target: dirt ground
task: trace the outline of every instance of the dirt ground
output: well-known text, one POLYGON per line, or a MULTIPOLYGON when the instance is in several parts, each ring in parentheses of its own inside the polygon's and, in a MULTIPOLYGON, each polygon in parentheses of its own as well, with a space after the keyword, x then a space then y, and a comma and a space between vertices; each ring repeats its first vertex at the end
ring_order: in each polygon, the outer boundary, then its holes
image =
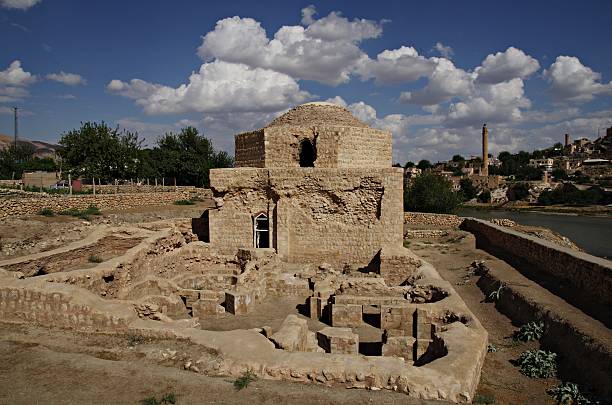
POLYGON ((511 361, 518 358, 523 351, 539 347, 535 342, 517 344, 512 338, 512 334, 521 325, 513 325, 510 319, 496 310, 494 303, 484 302, 486 297, 476 284, 477 276, 468 277, 467 269, 474 260, 484 260, 489 268, 512 269, 508 264, 475 247, 475 240, 472 234, 461 231, 449 231, 449 235, 444 237, 410 240, 408 247, 433 265, 444 279, 450 282, 470 309, 483 325, 489 334, 489 343, 495 347, 496 351, 487 354, 477 392, 483 398, 495 398, 495 404, 555 404, 552 398, 545 391, 559 384, 559 381, 553 378, 545 379, 532 379, 521 374, 511 361))
MULTIPOLYGON (((137 404, 147 397, 175 393, 178 404, 398 404, 432 404, 437 402, 416 400, 394 392, 339 389, 293 383, 258 380, 242 391, 236 391, 231 379, 209 377, 183 370, 181 363, 162 365, 145 361, 143 351, 169 349, 187 353, 192 349, 179 342, 165 341, 133 342, 127 337, 88 335, 73 332, 18 325, 0 324, 0 404, 137 404)), ((484 303, 484 295, 476 285, 476 277, 465 278, 468 267, 473 260, 485 260, 489 267, 508 265, 475 248, 473 236, 455 230, 448 236, 435 239, 411 239, 409 247, 434 265, 442 276, 453 284, 465 302, 489 333, 489 338, 496 351, 487 355, 475 403, 516 404, 553 404, 545 390, 559 383, 553 379, 538 380, 524 377, 510 361, 535 344, 515 344, 510 337, 517 328, 490 303, 484 303)), ((193 206, 149 207, 118 212, 106 212, 87 221, 65 216, 18 218, 0 221, 0 257, 4 259, 52 249, 86 237, 100 224, 114 224, 145 222, 168 218, 190 218, 199 216, 210 203, 200 202, 193 206)), ((247 318, 228 316, 204 322, 202 328, 219 330, 260 327, 266 324, 276 329, 287 313, 295 313, 299 304, 305 301, 301 298, 269 300, 247 318)), ((310 320, 309 327, 313 330, 321 329, 322 323, 310 320)), ((358 332, 365 342, 371 331, 363 330, 358 332)))

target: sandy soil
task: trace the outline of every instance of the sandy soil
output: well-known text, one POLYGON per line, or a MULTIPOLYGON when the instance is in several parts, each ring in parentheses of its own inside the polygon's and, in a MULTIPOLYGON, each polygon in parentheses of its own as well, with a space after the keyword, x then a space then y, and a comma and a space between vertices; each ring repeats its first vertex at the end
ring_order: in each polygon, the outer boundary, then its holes
POLYGON ((436 267, 441 276, 453 284, 455 289, 470 309, 488 331, 490 344, 496 348, 496 352, 487 353, 477 394, 487 397, 494 397, 496 404, 555 404, 545 391, 557 385, 559 381, 553 378, 545 379, 531 379, 521 374, 511 361, 517 358, 525 350, 537 348, 537 343, 517 343, 513 341, 512 334, 521 325, 513 325, 510 319, 498 312, 492 302, 485 302, 485 295, 476 284, 477 276, 468 276, 468 267, 475 260, 484 260, 489 268, 512 269, 508 264, 475 247, 475 238, 467 232, 449 230, 449 235, 444 237, 410 240, 408 247, 436 267))
MULTIPOLYGON (((189 352, 190 348, 179 342, 163 341, 132 343, 129 337, 97 336, 26 326, 0 324, 0 404, 135 404, 152 395, 160 396, 169 392, 176 394, 179 404, 359 404, 431 404, 435 402, 415 400, 393 392, 338 389, 283 382, 256 381, 243 391, 235 391, 232 380, 202 376, 182 369, 181 363, 161 365, 144 360, 143 351, 167 349, 189 352)), ((524 377, 510 361, 535 344, 516 345, 510 337, 517 328, 490 303, 484 303, 484 295, 475 284, 476 277, 465 277, 470 263, 475 260, 486 260, 488 267, 509 265, 475 248, 473 237, 460 231, 451 231, 448 236, 435 239, 412 239, 408 246, 434 265, 443 277, 449 280, 489 333, 490 341, 498 350, 486 357, 478 392, 481 403, 488 398, 495 398, 495 404, 547 404, 553 402, 545 391, 558 383, 555 379, 537 380, 524 377)), ((211 202, 201 202, 193 206, 150 207, 118 212, 106 212, 88 222, 63 216, 47 218, 38 216, 0 221, 0 242, 4 259, 47 250, 84 238, 94 230, 97 224, 117 224, 155 221, 159 219, 197 217, 211 202)), ((267 324, 277 329, 287 313, 295 313, 303 298, 267 302, 248 318, 228 316, 204 322, 203 327, 216 330, 259 327, 267 324)), ((317 330, 323 325, 310 319, 310 329, 317 330)), ((371 332, 366 329, 358 332, 365 342, 371 332)))
POLYGON ((317 405, 330 404, 374 404, 389 405, 393 404, 422 405, 434 404, 439 402, 413 400, 404 395, 386 391, 373 391, 338 389, 294 383, 258 380, 239 392, 234 389, 233 379, 208 377, 184 370, 177 364, 159 365, 145 362, 139 353, 152 350, 169 349, 182 353, 190 350, 185 344, 172 341, 159 341, 131 342, 129 337, 107 336, 95 336, 59 330, 48 330, 34 327, 0 324, 0 404, 58 404, 67 405, 98 404, 137 404, 144 399, 154 395, 158 398, 167 393, 175 393, 178 404, 275 404, 317 405))

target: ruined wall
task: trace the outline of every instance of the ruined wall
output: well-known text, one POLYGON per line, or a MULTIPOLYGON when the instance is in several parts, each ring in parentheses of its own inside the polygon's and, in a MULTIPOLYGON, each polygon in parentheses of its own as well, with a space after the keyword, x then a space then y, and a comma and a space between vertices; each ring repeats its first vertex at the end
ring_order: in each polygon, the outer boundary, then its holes
POLYGON ((259 130, 257 131, 239 134, 235 136, 235 167, 265 167, 264 140, 264 130, 259 130))
POLYGON ((59 285, 55 289, 64 291, 54 291, 50 288, 40 289, 32 288, 6 287, 0 288, 0 319, 11 322, 30 322, 48 326, 75 328, 116 329, 127 328, 128 320, 134 316, 119 305, 111 302, 106 302, 73 286, 59 285), (105 307, 106 311, 100 310, 105 307), (74 296, 78 297, 75 301, 74 296))
MULTIPOLYGON (((274 203, 269 196, 268 177, 268 169, 243 168, 239 169, 214 169, 210 171, 211 189, 215 198, 223 197, 222 207, 209 210, 209 233, 211 245, 215 246, 224 254, 234 254, 238 248, 248 248, 253 247, 253 217, 261 212, 266 214, 270 222, 270 230, 274 225, 274 203)), ((271 247, 273 242, 271 237, 270 243, 271 247)))
POLYGON ((287 126, 278 126, 264 129, 265 143, 265 167, 271 168, 290 167, 300 167, 299 160, 300 142, 305 139, 309 139, 316 149, 316 154, 315 167, 337 167, 338 145, 338 128, 332 127, 315 127, 287 126))
POLYGON ((338 167, 344 167, 348 168, 355 167, 390 167, 392 164, 392 138, 390 132, 367 128, 353 128, 348 127, 339 129, 338 160, 338 167))
POLYGON ((184 199, 188 199, 193 195, 188 191, 173 192, 133 193, 120 194, 86 195, 61 196, 53 195, 42 195, 36 198, 26 198, 0 199, 0 219, 11 216, 28 215, 34 215, 44 208, 50 208, 56 212, 72 209, 85 209, 91 205, 95 205, 102 210, 117 210, 133 208, 144 206, 156 206, 172 204, 177 200, 184 199))
POLYGON ((539 271, 554 277, 561 281, 569 283, 574 290, 580 291, 579 296, 588 297, 590 301, 603 305, 612 305, 612 297, 609 292, 612 291, 612 262, 585 253, 562 247, 551 242, 495 225, 489 222, 472 218, 466 218, 461 228, 473 233, 476 237, 477 246, 500 256, 521 268, 524 272, 532 272, 539 271))
POLYGON ((252 216, 258 212, 267 212, 270 220, 271 246, 276 248, 280 256, 289 261, 321 262, 326 261, 337 264, 347 262, 366 266, 383 246, 402 247, 402 170, 393 168, 381 169, 333 169, 299 168, 294 169, 224 169, 211 171, 211 182, 215 196, 223 198, 221 208, 210 211, 210 225, 211 243, 228 253, 239 248, 253 246, 252 235, 252 216))
POLYGON ((456 215, 448 214, 422 213, 420 212, 404 212, 404 223, 408 225, 416 225, 429 226, 458 228, 465 218, 456 215))

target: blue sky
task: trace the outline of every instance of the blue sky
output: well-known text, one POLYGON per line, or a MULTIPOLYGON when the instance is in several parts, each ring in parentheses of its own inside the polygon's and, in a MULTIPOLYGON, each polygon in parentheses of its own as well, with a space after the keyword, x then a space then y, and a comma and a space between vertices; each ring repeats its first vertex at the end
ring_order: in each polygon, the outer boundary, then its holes
POLYGON ((394 158, 400 162, 419 159, 444 160, 456 153, 467 155, 478 153, 480 126, 488 122, 493 153, 549 146, 568 132, 574 137, 595 137, 599 128, 612 126, 612 57, 610 51, 612 1, 516 1, 508 3, 486 1, 370 2, 338 2, 284 1, 272 2, 136 1, 0 0, 0 133, 13 134, 11 106, 23 108, 19 133, 31 139, 57 141, 63 133, 88 120, 102 121, 136 131, 150 144, 166 131, 175 131, 186 125, 195 125, 219 147, 233 152, 233 134, 260 127, 288 108, 306 101, 327 100, 347 106, 355 115, 376 127, 392 130, 394 138, 394 158))

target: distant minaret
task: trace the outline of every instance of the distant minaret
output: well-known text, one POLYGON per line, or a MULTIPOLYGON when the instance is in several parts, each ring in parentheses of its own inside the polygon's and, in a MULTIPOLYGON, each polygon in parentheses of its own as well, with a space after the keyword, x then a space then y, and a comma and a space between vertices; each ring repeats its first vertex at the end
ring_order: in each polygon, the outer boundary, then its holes
POLYGON ((570 136, 567 132, 565 135, 565 139, 564 146, 567 147, 570 145, 570 136))
POLYGON ((485 123, 482 128, 482 162, 481 175, 488 176, 488 130, 485 123))

